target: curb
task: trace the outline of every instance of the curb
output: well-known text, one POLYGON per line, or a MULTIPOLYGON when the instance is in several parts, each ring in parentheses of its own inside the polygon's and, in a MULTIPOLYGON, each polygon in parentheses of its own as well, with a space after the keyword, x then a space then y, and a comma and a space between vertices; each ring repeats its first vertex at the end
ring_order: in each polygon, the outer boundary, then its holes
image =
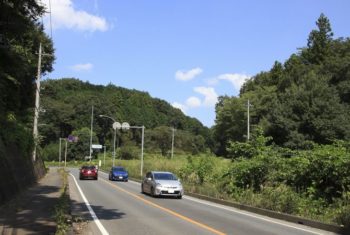
POLYGON ((329 224, 300 217, 288 214, 277 212, 270 210, 259 208, 238 203, 228 201, 214 198, 194 193, 187 192, 186 195, 223 205, 230 206, 238 209, 247 211, 266 216, 273 218, 282 220, 298 224, 300 224, 319 229, 346 235, 350 233, 350 228, 346 228, 338 225, 329 224))
MULTIPOLYGON (((304 218, 301 217, 274 211, 246 205, 235 202, 228 201, 207 196, 195 193, 185 192, 185 195, 212 202, 219 204, 228 206, 247 211, 266 216, 273 218, 282 220, 298 224, 304 225, 318 229, 345 235, 350 234, 350 229, 342 226, 331 224, 324 223, 322 222, 304 218)), ((141 183, 141 180, 139 179, 129 177, 129 181, 130 180, 141 183)), ((102 171, 104 172, 108 174, 108 172, 102 171)))

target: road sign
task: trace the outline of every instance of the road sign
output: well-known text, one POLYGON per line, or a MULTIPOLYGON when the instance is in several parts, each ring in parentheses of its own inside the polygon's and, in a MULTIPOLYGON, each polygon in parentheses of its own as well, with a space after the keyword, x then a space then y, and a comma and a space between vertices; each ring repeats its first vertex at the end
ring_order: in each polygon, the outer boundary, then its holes
POLYGON ((92 149, 102 149, 102 145, 96 144, 92 144, 92 149))
POLYGON ((77 142, 78 141, 78 137, 77 136, 69 135, 67 138, 68 142, 77 142))

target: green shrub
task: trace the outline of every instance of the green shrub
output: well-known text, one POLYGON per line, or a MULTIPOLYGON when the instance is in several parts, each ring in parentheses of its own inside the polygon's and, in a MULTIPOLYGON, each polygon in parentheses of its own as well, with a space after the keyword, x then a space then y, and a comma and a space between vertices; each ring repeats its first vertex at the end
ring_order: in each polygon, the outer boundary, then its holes
POLYGON ((141 151, 139 147, 127 145, 125 146, 118 148, 117 152, 117 156, 121 159, 127 160, 136 159, 140 158, 141 151))
POLYGON ((290 187, 287 186, 283 184, 278 185, 280 186, 274 187, 265 187, 261 192, 261 197, 260 206, 263 208, 272 210, 284 213, 293 214, 298 214, 299 206, 299 204, 301 200, 300 196, 290 187))
MULTIPOLYGON (((58 161, 59 155, 58 157, 59 149, 59 144, 55 143, 54 143, 47 145, 41 149, 41 155, 43 160, 46 161, 58 161)), ((65 156, 64 155, 64 148, 62 148, 61 157, 65 156)))
POLYGON ((187 159, 187 164, 179 170, 180 177, 189 183, 202 185, 203 183, 211 177, 211 173, 214 165, 214 159, 211 157, 205 156, 201 156, 195 157, 189 156, 187 159))

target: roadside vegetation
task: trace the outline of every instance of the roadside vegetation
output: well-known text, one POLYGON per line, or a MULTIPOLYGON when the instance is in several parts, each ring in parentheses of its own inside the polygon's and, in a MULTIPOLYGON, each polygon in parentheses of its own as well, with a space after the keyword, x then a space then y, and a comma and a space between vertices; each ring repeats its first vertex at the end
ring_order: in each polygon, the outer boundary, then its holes
MULTIPOLYGON (((133 126, 146 126, 144 173, 150 170, 166 170, 174 172, 181 178, 187 192, 197 193, 281 212, 341 225, 350 226, 350 47, 350 38, 334 39, 330 23, 327 17, 322 13, 316 23, 317 28, 310 32, 306 46, 299 49, 284 62, 275 62, 270 70, 257 74, 243 84, 238 96, 221 96, 216 105, 216 119, 213 128, 204 127, 196 118, 188 117, 165 101, 151 97, 148 93, 124 88, 113 85, 99 86, 73 78, 52 80, 48 79, 42 83, 41 106, 46 112, 40 114, 40 139, 32 139, 35 84, 38 60, 37 54, 40 42, 45 53, 53 55, 42 57, 42 75, 53 70, 54 46, 50 38, 46 35, 40 19, 46 10, 34 0, 17 1, 9 0, 2 3, 0 9, 0 21, 5 30, 1 32, 0 59, 0 176, 0 203, 4 203, 33 182, 36 176, 28 168, 32 167, 31 155, 34 143, 38 143, 38 155, 44 159, 48 165, 57 165, 60 138, 66 140, 69 135, 77 138, 67 144, 67 160, 69 166, 82 166, 84 160, 90 153, 90 124, 91 106, 95 107, 94 130, 92 134, 93 143, 107 146, 106 166, 101 152, 93 151, 91 163, 97 165, 101 159, 104 171, 112 166, 111 153, 114 134, 111 119, 98 117, 105 114, 121 122, 127 121, 133 126), (252 137, 247 141, 247 100, 252 104, 250 114, 252 137), (172 132, 175 136, 175 156, 171 159, 172 132)), ((133 129, 128 131, 116 131, 117 151, 116 165, 126 166, 133 178, 140 179, 140 158, 141 130, 133 129)), ((58 224, 58 234, 66 232, 68 203, 66 175, 59 204, 54 214, 58 224)))
POLYGON ((58 169, 58 170, 62 179, 62 186, 60 190, 61 195, 57 204, 54 209, 54 217, 57 225, 56 234, 56 235, 60 235, 67 234, 67 233, 71 226, 70 205, 70 199, 68 189, 69 186, 68 183, 67 173, 64 168, 63 168, 58 169))
MULTIPOLYGON (((344 226, 350 226, 350 73, 350 38, 333 39, 333 34, 329 20, 322 13, 316 23, 317 29, 311 31, 307 40, 307 46, 300 49, 283 63, 276 61, 270 71, 260 73, 245 82, 240 91, 239 96, 221 96, 216 105, 216 116, 215 125, 210 129, 200 126, 195 120, 182 117, 179 113, 171 109, 166 103, 151 99, 147 93, 135 93, 112 86, 103 87, 87 84, 74 80, 48 81, 46 102, 56 111, 46 121, 52 124, 45 133, 46 137, 42 155, 51 164, 52 160, 57 161, 58 138, 69 134, 78 135, 81 143, 68 143, 67 158, 71 165, 80 166, 89 148, 89 125, 90 107, 84 101, 86 97, 94 97, 98 105, 97 114, 107 114, 121 121, 130 120, 131 125, 146 125, 145 142, 145 153, 143 174, 149 170, 165 170, 175 172, 181 179, 187 192, 196 193, 280 212, 344 226), (247 100, 253 105, 250 110, 251 137, 247 140, 247 100), (171 158, 172 127, 175 127, 175 157, 171 158), (60 119, 56 121, 56 115, 62 115, 60 119), (110 107, 118 107, 112 112, 110 107), (82 118, 81 122, 77 122, 76 118, 82 118), (73 94, 75 99, 68 98, 73 94), (103 100, 103 94, 108 94, 103 100)), ((115 164, 124 166, 133 178, 140 179, 140 156, 141 134, 138 130, 121 131, 117 130, 117 155, 115 164)), ((102 168, 108 172, 112 164, 111 157, 113 133, 110 121, 98 119, 94 129, 93 140, 107 147, 106 163, 104 166, 103 153, 94 151, 92 163, 96 165, 101 160, 102 168)))
MULTIPOLYGON (((198 155, 184 154, 166 158, 159 154, 145 154, 144 161, 143 175, 150 170, 173 171, 181 180, 185 188, 185 192, 190 192, 271 210, 303 217, 328 223, 349 226, 350 198, 349 188, 350 184, 350 143, 342 142, 337 142, 330 145, 315 145, 312 150, 293 151, 275 146, 266 145, 269 138, 262 136, 260 131, 253 134, 251 142, 242 147, 240 142, 232 142, 229 151, 233 154, 231 159, 217 157, 209 154, 202 154, 198 155), (250 158, 243 157, 254 153, 250 158)), ((121 160, 118 155, 114 165, 124 166, 129 172, 130 177, 140 181, 140 159, 121 160)), ((110 152, 104 159, 102 154, 91 162, 79 161, 68 162, 68 166, 79 167, 84 164, 98 165, 101 161, 101 169, 108 172, 113 164, 110 152)), ((57 162, 47 162, 47 165, 57 165, 57 162)))

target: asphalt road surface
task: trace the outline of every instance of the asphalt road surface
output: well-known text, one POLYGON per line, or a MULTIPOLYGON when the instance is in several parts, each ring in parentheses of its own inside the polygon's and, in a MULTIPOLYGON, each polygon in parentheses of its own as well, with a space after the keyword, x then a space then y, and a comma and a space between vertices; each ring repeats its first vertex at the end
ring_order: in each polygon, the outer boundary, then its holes
POLYGON ((82 208, 82 213, 90 218, 88 233, 93 234, 127 234, 131 235, 160 234, 223 234, 246 235, 270 235, 274 234, 289 235, 304 235, 327 234, 335 234, 328 232, 308 227, 303 225, 295 224, 240 210, 230 207, 208 202, 187 196, 182 199, 166 198, 155 198, 141 193, 140 184, 132 181, 126 182, 113 182, 108 180, 108 175, 100 170, 98 180, 79 180, 79 173, 77 169, 70 169, 69 185, 73 202, 82 208))

